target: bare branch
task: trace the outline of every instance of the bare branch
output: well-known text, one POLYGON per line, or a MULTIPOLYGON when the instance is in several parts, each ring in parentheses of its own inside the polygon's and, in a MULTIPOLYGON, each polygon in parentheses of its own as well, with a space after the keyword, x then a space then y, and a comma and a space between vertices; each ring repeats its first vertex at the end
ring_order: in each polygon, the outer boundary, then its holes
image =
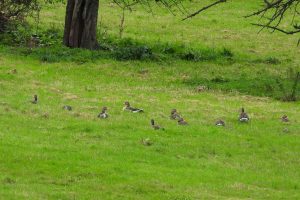
POLYGON ((183 19, 184 20, 191 18, 208 9, 218 4, 227 2, 227 0, 219 0, 209 5, 204 7, 199 10, 188 16, 183 19))
POLYGON ((274 26, 267 25, 261 24, 251 23, 252 25, 259 26, 261 27, 270 29, 278 31, 283 33, 292 35, 293 34, 300 33, 300 28, 299 30, 291 31, 287 31, 274 26))

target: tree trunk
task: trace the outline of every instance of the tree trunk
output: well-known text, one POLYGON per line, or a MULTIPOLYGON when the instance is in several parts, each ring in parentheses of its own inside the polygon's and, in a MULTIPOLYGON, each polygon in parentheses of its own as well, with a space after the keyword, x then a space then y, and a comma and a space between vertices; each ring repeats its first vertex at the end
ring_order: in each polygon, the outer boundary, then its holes
POLYGON ((96 36, 97 20, 98 16, 99 0, 68 0, 67 4, 65 21, 64 40, 64 45, 73 48, 78 48, 95 49, 98 45, 96 36))

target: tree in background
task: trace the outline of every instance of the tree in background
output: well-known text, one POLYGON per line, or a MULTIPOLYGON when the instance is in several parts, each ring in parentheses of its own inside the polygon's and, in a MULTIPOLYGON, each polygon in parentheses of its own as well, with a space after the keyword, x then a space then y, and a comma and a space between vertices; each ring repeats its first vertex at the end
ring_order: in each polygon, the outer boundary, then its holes
POLYGON ((97 46, 96 29, 98 16, 99 0, 68 0, 67 3, 65 22, 64 37, 64 41, 63 41, 66 46, 74 48, 78 48, 95 49, 97 46))
MULTIPOLYGON (((264 0, 265 6, 261 9, 254 13, 245 17, 259 16, 264 19, 266 19, 266 23, 256 23, 252 25, 254 25, 262 27, 262 29, 267 28, 267 29, 271 29, 273 31, 277 31, 290 35, 300 33, 300 0, 278 0, 274 1, 264 0), (286 15, 290 12, 292 12, 292 16, 290 19, 290 25, 289 29, 279 27, 286 18, 286 15)), ((298 41, 298 46, 300 42, 300 38, 298 41)))
MULTIPOLYGON (((80 48, 93 49, 97 47, 96 31, 98 14, 99 0, 68 0, 67 2, 65 23, 64 40, 64 44, 69 47, 76 48, 80 48)), ((279 31, 288 34, 295 34, 300 32, 300 24, 299 20, 300 12, 299 10, 300 0, 262 0, 263 4, 262 8, 246 17, 260 16, 264 23, 257 23, 253 25, 261 26, 264 29, 270 29, 273 31, 279 31), (291 30, 287 30, 280 27, 284 20, 290 20, 291 30), (287 17, 292 13, 292 18, 287 17)), ((182 13, 189 13, 182 4, 183 0, 155 0, 155 3, 162 5, 172 12, 174 7, 182 13)), ((130 9, 137 4, 141 4, 148 8, 151 10, 151 0, 113 0, 116 4, 122 8, 130 9)), ((228 2, 228 0, 218 0, 188 15, 183 20, 189 19, 219 4, 228 2)))

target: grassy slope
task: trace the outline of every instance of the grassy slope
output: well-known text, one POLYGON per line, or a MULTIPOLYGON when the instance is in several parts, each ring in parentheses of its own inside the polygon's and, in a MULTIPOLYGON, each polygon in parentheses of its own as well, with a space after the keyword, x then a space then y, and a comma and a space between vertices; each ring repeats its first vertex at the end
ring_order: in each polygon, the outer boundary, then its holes
MULTIPOLYGON (((237 0, 233 3, 225 4, 205 12, 205 14, 197 16, 191 20, 181 21, 184 15, 177 13, 177 16, 173 16, 165 9, 160 8, 156 6, 153 7, 154 13, 145 12, 145 9, 139 8, 135 9, 135 11, 126 13, 124 37, 132 38, 146 43, 167 42, 174 44, 184 45, 195 48, 203 47, 214 47, 212 48, 226 47, 231 49, 239 55, 243 55, 246 57, 260 58, 265 57, 276 57, 282 60, 291 59, 298 62, 291 67, 298 67, 300 50, 296 45, 299 38, 295 36, 286 37, 286 35, 279 33, 270 34, 267 30, 257 34, 260 29, 251 25, 250 22, 257 22, 255 18, 245 19, 244 16, 256 10, 260 4, 260 0, 249 1, 246 3, 242 0, 237 0)), ((113 35, 118 36, 118 29, 120 21, 120 9, 116 6, 111 5, 109 1, 105 1, 100 4, 99 20, 101 32, 105 32, 111 36, 113 35)), ((62 28, 64 23, 64 13, 65 7, 62 5, 51 8, 43 13, 44 18, 41 22, 42 26, 47 26, 52 25, 62 28)), ((191 11, 202 5, 206 4, 211 1, 204 0, 202 4, 196 2, 188 4, 191 11)), ((288 27, 288 21, 283 25, 288 27)))
MULTIPOLYGON (((184 25, 166 15, 162 17, 158 16, 148 23, 141 23, 144 29, 136 28, 134 24, 140 22, 130 17, 126 36, 135 38, 139 37, 149 42, 156 42, 159 37, 152 32, 163 33, 162 41, 192 43, 195 47, 203 45, 214 46, 228 46, 241 56, 254 54, 253 57, 268 56, 275 56, 281 59, 292 59, 292 62, 285 62, 280 66, 238 63, 221 66, 215 63, 191 63, 182 61, 157 63, 145 62, 119 62, 105 59, 80 65, 72 63, 45 64, 33 59, 4 53, 5 48, 1 50, 0 65, 0 174, 1 185, 0 196, 4 199, 206 199, 241 199, 245 198, 260 199, 299 199, 299 162, 300 142, 299 103, 283 103, 269 99, 215 91, 198 93, 182 82, 196 75, 210 77, 216 74, 249 74, 254 77, 263 69, 272 74, 283 74, 288 66, 295 68, 300 64, 297 55, 298 49, 294 46, 295 38, 287 38, 279 34, 270 35, 263 33, 257 42, 252 28, 238 18, 223 18, 212 27, 210 21, 219 10, 210 11, 210 18, 202 16, 184 25), (169 111, 175 107, 181 111, 190 123, 189 127, 178 127, 175 122, 168 119, 169 111), (122 104, 126 99, 147 112, 139 116, 121 112, 122 104), (238 109, 244 105, 253 120, 246 125, 236 123, 238 109), (96 119, 97 113, 102 105, 108 105, 111 118, 104 121, 96 119), (149 126, 149 118, 155 118, 161 124, 166 127, 166 131, 152 131, 149 126), (221 117, 227 121, 226 128, 213 127, 214 121, 221 117), (38 93, 41 101, 37 106, 28 103, 33 93, 38 93), (287 114, 292 121, 288 124, 280 124, 279 117, 283 114, 287 114), (141 138, 150 138, 154 143, 150 148, 140 144, 141 138), (60 108, 67 103, 75 107, 73 112, 65 112, 60 108), (166 28, 153 28, 157 21, 166 24, 166 28), (13 75, 8 72, 15 67, 19 73, 13 75), (228 20, 234 22, 232 26, 224 22, 228 20), (208 28, 198 32, 198 26, 208 28), (188 37, 179 37, 183 32, 188 37), (285 127, 290 131, 284 132, 285 127), (272 42, 266 40, 271 38, 272 42)), ((225 11, 240 16, 255 6, 247 2, 245 10, 241 9, 241 0, 225 11)), ((132 14, 137 15, 144 21, 151 17, 141 11, 132 14)), ((116 10, 111 13, 106 12, 102 14, 116 21, 116 10)), ((111 34, 116 34, 115 26, 110 25, 111 34)), ((50 10, 43 15, 51 16, 55 13, 50 10)), ((56 18, 61 19, 64 15, 60 11, 56 18)))

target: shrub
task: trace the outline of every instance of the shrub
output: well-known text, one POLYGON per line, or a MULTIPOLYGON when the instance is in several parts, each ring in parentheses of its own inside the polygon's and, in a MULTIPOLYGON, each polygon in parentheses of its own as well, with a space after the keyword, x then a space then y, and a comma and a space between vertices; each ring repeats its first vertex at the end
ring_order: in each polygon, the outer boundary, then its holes
POLYGON ((13 23, 18 22, 22 22, 27 15, 32 14, 32 12, 39 10, 38 0, 1 0, 0 3, 0 33, 1 33, 5 32, 9 24, 13 22, 13 23))
POLYGON ((223 49, 221 52, 221 55, 225 57, 231 58, 235 55, 233 53, 230 49, 224 48, 223 49))
POLYGON ((145 46, 130 46, 126 47, 121 47, 116 49, 115 51, 115 55, 116 59, 121 60, 142 60, 147 58, 151 58, 152 56, 152 51, 149 47, 145 46))
POLYGON ((265 63, 270 64, 275 64, 273 65, 280 64, 280 60, 274 57, 270 57, 266 59, 265 62, 265 63))

